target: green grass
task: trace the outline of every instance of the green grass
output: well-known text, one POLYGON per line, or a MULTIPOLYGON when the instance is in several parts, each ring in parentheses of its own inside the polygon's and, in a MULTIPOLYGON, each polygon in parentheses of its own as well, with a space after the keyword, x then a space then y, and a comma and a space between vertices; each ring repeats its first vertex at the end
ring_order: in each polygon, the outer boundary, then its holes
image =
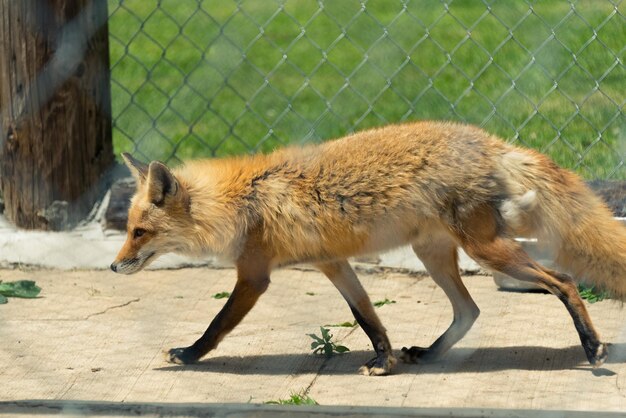
POLYGON ((290 397, 286 399, 270 400, 263 403, 267 404, 290 405, 318 405, 317 401, 309 396, 304 389, 297 393, 291 393, 290 397))
POLYGON ((211 296, 215 299, 222 299, 227 298, 230 296, 230 292, 225 291, 223 292, 219 292, 211 296))
POLYGON ((109 0, 115 151, 138 151, 146 158, 161 159, 218 156, 260 151, 264 153, 284 144, 330 139, 352 131, 404 120, 435 119, 461 120, 484 126, 490 132, 545 152, 562 165, 574 169, 587 178, 626 178, 626 166, 618 167, 626 151, 626 120, 622 109, 625 102, 626 1, 614 7, 609 1, 581 0, 572 5, 561 1, 536 1, 531 8, 523 1, 495 1, 488 12, 483 2, 457 1, 447 6, 437 1, 412 1, 405 5, 392 1, 368 1, 363 8, 357 0, 327 1, 320 12, 317 2, 304 0, 223 2, 162 0, 159 8, 156 2, 109 0))
POLYGON ((306 334, 313 339, 311 345, 311 349, 314 354, 324 354, 328 358, 332 357, 335 353, 342 354, 346 352, 350 351, 348 347, 341 345, 339 345, 332 341, 333 335, 331 334, 329 329, 322 326, 320 326, 321 336, 317 336, 316 334, 306 334))
POLYGON ((578 291, 581 298, 586 300, 592 304, 601 301, 610 297, 609 293, 605 291, 597 290, 593 285, 589 286, 585 284, 578 284, 578 291))
POLYGON ((373 305, 376 307, 381 307, 390 304, 394 304, 397 302, 394 300, 390 300, 387 298, 383 299, 385 300, 381 300, 373 302, 373 305))

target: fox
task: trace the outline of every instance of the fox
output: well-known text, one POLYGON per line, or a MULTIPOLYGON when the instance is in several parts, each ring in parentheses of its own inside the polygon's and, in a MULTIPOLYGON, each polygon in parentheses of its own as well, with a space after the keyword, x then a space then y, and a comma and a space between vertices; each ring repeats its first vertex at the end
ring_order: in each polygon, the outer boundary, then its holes
POLYGON ((369 129, 318 144, 279 148, 271 153, 222 158, 190 160, 173 169, 156 160, 146 164, 125 153, 121 155, 138 184, 128 212, 127 239, 110 267, 115 272, 125 274, 137 273, 162 254, 171 252, 193 256, 214 255, 235 264, 237 280, 229 298, 201 337, 190 346, 167 350, 167 361, 179 364, 195 363, 210 351, 246 316, 270 284, 270 274, 276 268, 301 263, 311 264, 326 276, 344 298, 361 328, 371 341, 375 355, 358 370, 363 374, 376 376, 390 374, 398 358, 411 364, 438 360, 466 334, 479 316, 479 309, 461 279, 457 256, 460 247, 483 267, 538 286, 557 296, 569 312, 589 363, 597 368, 608 358, 607 344, 603 343, 576 288, 580 280, 609 292, 617 300, 626 301, 626 228, 614 218, 608 208, 575 173, 560 167, 544 154, 511 144, 473 125, 444 121, 418 121, 369 129), (409 346, 394 354, 385 329, 348 259, 360 255, 378 253, 409 244, 436 284, 441 287, 453 309, 452 323, 429 347, 409 346), (523 250, 517 237, 537 238, 552 256, 559 271, 540 265, 523 250))

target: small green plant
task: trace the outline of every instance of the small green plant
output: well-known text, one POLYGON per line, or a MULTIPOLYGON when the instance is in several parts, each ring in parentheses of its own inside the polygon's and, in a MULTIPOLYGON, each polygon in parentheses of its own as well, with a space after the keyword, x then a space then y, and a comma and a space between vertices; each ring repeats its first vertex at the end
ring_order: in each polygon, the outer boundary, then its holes
POLYGON ((599 291, 595 290, 594 286, 587 286, 579 283, 578 287, 578 291, 582 299, 586 299, 589 303, 593 303, 601 301, 609 297, 608 293, 604 291, 599 291))
POLYGON ((30 298, 35 298, 39 295, 41 288, 37 286, 34 281, 24 280, 19 281, 9 282, 4 282, 0 281, 0 304, 6 304, 8 301, 7 297, 30 298))
POLYGON ((315 293, 313 292, 306 292, 306 295, 311 296, 315 296, 315 293))
POLYGON ((211 296, 215 299, 221 299, 226 298, 230 296, 230 292, 226 292, 220 292, 213 295, 211 296))
POLYGON ((331 340, 333 336, 329 331, 330 330, 321 326, 320 325, 321 337, 314 334, 306 334, 314 340, 311 344, 311 348, 314 354, 324 354, 328 358, 332 357, 333 353, 344 353, 350 351, 348 348, 342 345, 337 345, 333 342, 331 340))
POLYGON ((374 302, 373 305, 376 307, 381 307, 388 304, 394 304, 397 302, 394 300, 390 300, 387 298, 386 298, 383 300, 374 302))
POLYGON ((283 399, 266 401, 265 404, 293 405, 318 405, 318 402, 312 398, 308 396, 304 390, 300 391, 302 392, 296 393, 292 393, 288 399, 283 399))
POLYGON ((356 320, 352 321, 353 322, 348 321, 344 322, 335 324, 327 324, 323 326, 327 327, 349 327, 349 328, 357 326, 358 324, 356 320))

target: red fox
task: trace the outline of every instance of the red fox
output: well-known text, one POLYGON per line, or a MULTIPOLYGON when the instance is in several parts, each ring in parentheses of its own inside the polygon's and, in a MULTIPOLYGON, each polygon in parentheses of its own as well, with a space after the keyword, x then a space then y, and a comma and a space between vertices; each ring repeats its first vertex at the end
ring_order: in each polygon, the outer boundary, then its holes
POLYGON ((607 347, 598 337, 572 277, 537 264, 523 250, 513 237, 536 237, 550 249, 558 266, 578 280, 583 280, 608 291, 617 299, 626 300, 626 228, 612 218, 610 211, 575 174, 561 168, 544 155, 506 143, 476 127, 454 123, 425 121, 371 129, 318 145, 282 149, 266 155, 192 161, 172 170, 159 162, 141 163, 125 152, 123 158, 137 180, 138 187, 129 210, 127 239, 110 269, 123 274, 136 273, 161 254, 173 252, 191 255, 215 254, 234 261, 238 277, 231 296, 200 339, 189 347, 171 349, 167 355, 170 362, 183 364, 194 363, 210 351, 243 319, 270 284, 270 273, 275 267, 304 262, 317 266, 338 289, 372 343, 376 355, 359 370, 368 375, 388 375, 396 361, 386 332, 347 258, 366 253, 376 253, 409 243, 436 283, 442 288, 453 306, 453 322, 429 348, 403 347, 400 358, 409 363, 438 359, 466 334, 480 313, 461 279, 457 262, 458 246, 484 266, 524 281, 535 282, 557 296, 564 303, 573 320, 589 363, 598 367, 607 358, 607 347))

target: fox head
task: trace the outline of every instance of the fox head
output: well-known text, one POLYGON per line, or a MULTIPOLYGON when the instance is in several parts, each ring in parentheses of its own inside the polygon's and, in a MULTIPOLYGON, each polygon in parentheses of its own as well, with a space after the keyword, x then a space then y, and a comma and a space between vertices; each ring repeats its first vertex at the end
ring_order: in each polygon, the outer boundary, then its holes
POLYGON ((189 210, 189 199, 186 191, 167 166, 160 162, 154 161, 147 165, 135 159, 128 153, 122 154, 126 164, 137 181, 137 188, 129 209, 127 227, 127 238, 117 257, 110 267, 115 272, 125 274, 131 274, 141 270, 160 255, 169 252, 177 251, 183 243, 179 242, 186 236, 185 231, 190 221, 189 210))

